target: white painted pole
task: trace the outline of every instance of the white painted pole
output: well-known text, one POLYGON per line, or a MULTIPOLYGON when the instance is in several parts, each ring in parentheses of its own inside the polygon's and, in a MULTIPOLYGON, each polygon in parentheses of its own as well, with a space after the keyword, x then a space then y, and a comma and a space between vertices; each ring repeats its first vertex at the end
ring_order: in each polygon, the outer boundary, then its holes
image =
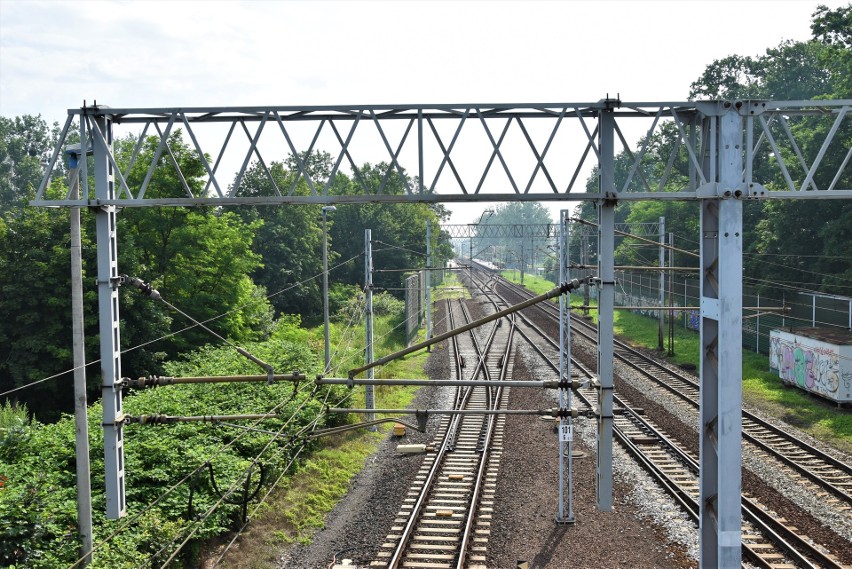
MULTIPOLYGON (((365 229, 365 284, 366 312, 365 316, 366 330, 365 363, 369 365, 374 361, 374 351, 373 340, 374 336, 373 323, 372 275, 373 269, 372 262, 371 229, 365 229)), ((375 409, 374 390, 374 386, 370 385, 365 387, 365 405, 367 409, 375 409)), ((367 371, 366 379, 374 379, 374 370, 371 366, 367 371)), ((374 412, 366 415, 366 422, 371 422, 375 420, 374 412)), ((367 428, 371 431, 377 431, 376 426, 371 426, 367 428)))
MULTIPOLYGON (((431 256, 431 220, 427 220, 426 229, 426 268, 427 266, 426 276, 426 339, 431 338, 432 333, 431 310, 432 267, 431 256)), ((431 346, 426 349, 431 352, 431 346)))
MULTIPOLYGON (((665 303, 665 271, 661 270, 659 274, 659 304, 660 308, 658 312, 658 351, 662 352, 664 349, 664 312, 663 308, 665 303)), ((661 268, 665 267, 665 217, 659 217, 659 265, 661 268)))

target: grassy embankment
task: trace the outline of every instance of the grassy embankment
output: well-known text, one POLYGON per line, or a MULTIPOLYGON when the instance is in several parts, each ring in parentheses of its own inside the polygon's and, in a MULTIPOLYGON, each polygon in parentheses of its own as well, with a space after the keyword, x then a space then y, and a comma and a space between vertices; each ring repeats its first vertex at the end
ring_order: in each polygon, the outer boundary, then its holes
MULTIPOLYGON (((832 403, 818 398, 796 388, 785 386, 775 374, 770 372, 768 359, 765 355, 743 350, 743 401, 771 414, 797 427, 811 435, 847 453, 852 453, 852 412, 838 408, 832 403)), ((656 320, 623 310, 616 310, 614 318, 615 333, 636 346, 653 349, 658 346, 658 324, 656 320)), ((675 364, 699 364, 700 339, 698 334, 675 326, 675 355, 666 359, 675 364)), ((545 292, 554 286, 552 282, 525 274, 525 286, 538 293, 545 292)), ((518 272, 504 271, 503 276, 519 283, 518 272)), ((571 304, 582 304, 582 296, 574 296, 571 304)), ((593 309, 590 313, 596 323, 596 313, 593 309)))
MULTIPOLYGON (((224 566, 240 569, 258 569, 272 567, 286 544, 309 543, 315 531, 323 527, 327 514, 347 492, 351 478, 361 470, 369 456, 373 454, 392 427, 389 423, 379 426, 377 433, 360 429, 324 438, 323 448, 318 451, 252 515, 252 521, 226 559, 224 566)), ((364 330, 362 321, 350 326, 332 323, 330 333, 333 369, 338 369, 334 376, 345 376, 347 370, 363 362, 364 330)), ((404 345, 403 333, 386 317, 377 317, 374 323, 375 355, 380 357, 402 349, 404 345)), ((422 351, 377 369, 376 378, 424 378, 423 370, 428 354, 422 351)), ((376 407, 405 408, 412 402, 416 388, 391 386, 377 386, 375 392, 376 407)), ((462 295, 458 281, 452 276, 433 292, 433 300, 462 295)), ((351 401, 352 407, 364 407, 363 389, 354 389, 351 401)), ((317 345, 322 345, 323 329, 320 325, 314 331, 318 340, 317 345)), ((420 330, 418 341, 423 339, 426 331, 420 330)))

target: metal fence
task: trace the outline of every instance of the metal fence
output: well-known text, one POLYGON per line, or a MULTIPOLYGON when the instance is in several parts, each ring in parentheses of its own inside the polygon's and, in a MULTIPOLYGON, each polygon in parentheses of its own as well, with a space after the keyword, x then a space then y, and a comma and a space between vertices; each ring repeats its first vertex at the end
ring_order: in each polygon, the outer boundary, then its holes
POLYGON ((406 342, 408 344, 416 334, 421 324, 421 319, 423 300, 420 271, 405 278, 405 314, 406 322, 405 326, 406 342))
POLYGON ((411 342, 424 322, 427 305, 427 283, 431 280, 431 288, 441 284, 444 279, 444 270, 428 270, 424 269, 406 276, 404 286, 405 316, 406 321, 405 330, 407 344, 411 342))
MULTIPOLYGON (((758 289, 746 285, 743 289, 743 306, 749 308, 743 311, 743 348, 768 355, 770 345, 769 336, 771 330, 810 327, 833 327, 852 330, 852 297, 779 289, 758 289), (769 313, 759 309, 786 307, 787 311, 780 313, 769 313)), ((660 277, 658 272, 651 271, 631 272, 618 270, 615 301, 617 306, 648 307, 634 312, 657 319, 660 303, 660 277)), ((697 333, 700 328, 700 287, 698 279, 694 277, 676 275, 664 278, 665 304, 677 307, 696 307, 696 309, 673 312, 675 325, 697 333)), ((667 310, 664 316, 667 323, 670 314, 667 310)), ((596 291, 593 287, 590 295, 595 296, 596 291)))

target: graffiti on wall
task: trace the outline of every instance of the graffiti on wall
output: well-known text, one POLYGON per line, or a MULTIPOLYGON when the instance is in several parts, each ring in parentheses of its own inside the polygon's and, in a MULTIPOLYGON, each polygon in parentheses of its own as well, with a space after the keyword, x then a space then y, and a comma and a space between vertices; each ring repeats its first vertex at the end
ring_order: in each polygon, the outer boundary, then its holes
POLYGON ((686 321, 687 328, 695 331, 699 331, 701 322, 700 319, 700 311, 696 310, 690 310, 686 312, 687 323, 686 321))
MULTIPOLYGON (((658 297, 653 298, 639 295, 634 295, 620 291, 615 292, 615 303, 619 306, 639 306, 644 307, 634 312, 647 317, 658 318, 658 309, 660 302, 658 297)), ((700 330, 700 311, 696 310, 690 310, 686 311, 682 311, 684 322, 686 328, 696 332, 700 330)), ((679 302, 675 302, 674 307, 680 306, 679 302)))
POLYGON ((806 346, 788 342, 774 335, 770 340, 770 368, 777 371, 780 377, 784 382, 796 385, 807 390, 828 395, 836 394, 842 382, 847 389, 851 378, 841 375, 839 354, 835 348, 806 346))
POLYGON ((659 298, 652 298, 640 296, 636 296, 622 292, 616 292, 615 297, 615 304, 618 306, 639 306, 642 308, 632 311, 644 316, 658 318, 658 308, 660 304, 659 298))

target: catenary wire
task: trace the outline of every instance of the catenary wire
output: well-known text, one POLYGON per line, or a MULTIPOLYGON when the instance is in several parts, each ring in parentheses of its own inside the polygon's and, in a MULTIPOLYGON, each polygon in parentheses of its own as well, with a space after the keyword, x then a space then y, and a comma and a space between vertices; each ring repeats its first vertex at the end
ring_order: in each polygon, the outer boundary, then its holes
MULTIPOLYGON (((198 324, 193 324, 176 331, 122 350, 121 353, 123 355, 163 340, 177 336, 187 331, 198 327, 198 324)), ((26 389, 73 372, 82 366, 77 366, 50 376, 22 385, 0 393, 0 397, 26 389)), ((269 295, 265 298, 270 298, 274 296, 291 290, 322 276, 322 272, 302 281, 293 284, 283 289, 269 295)), ((221 318, 239 310, 249 307, 252 303, 248 303, 200 322, 202 325, 221 318)), ((329 269, 329 273, 364 254, 363 251, 340 263, 329 269)), ((102 360, 98 359, 86 363, 83 367, 87 367, 98 363, 102 360)))
MULTIPOLYGON (((228 489, 213 506, 209 508, 207 512, 191 526, 183 529, 186 530, 192 527, 191 531, 171 554, 169 558, 161 565, 161 569, 165 568, 183 548, 197 531, 202 528, 202 523, 214 513, 224 502, 242 483, 238 476, 228 489)), ((306 432, 312 429, 328 412, 322 411, 313 420, 307 423, 294 433, 289 435, 290 440, 288 445, 296 441, 306 432)), ((280 428, 278 434, 274 435, 253 459, 252 465, 259 461, 261 457, 279 437, 286 425, 280 428)), ((179 534, 135 569, 140 569, 153 560, 179 539, 179 534)), ((351 396, 351 392, 339 400, 336 405, 342 404, 351 396)), ((276 451, 280 454, 290 446, 286 446, 276 451)), ((251 465, 243 471, 248 472, 251 465)))
MULTIPOLYGON (((236 436, 228 442, 222 445, 206 458, 204 462, 167 489, 135 515, 129 518, 111 533, 92 547, 92 550, 88 551, 67 569, 72 569, 78 566, 87 559, 89 555, 95 552, 106 544, 137 521, 146 513, 204 468, 206 464, 240 441, 250 431, 245 431, 236 436)), ((255 426, 259 424, 264 420, 275 415, 276 410, 287 403, 286 399, 274 406, 266 413, 266 417, 254 420, 250 425, 255 426)))

